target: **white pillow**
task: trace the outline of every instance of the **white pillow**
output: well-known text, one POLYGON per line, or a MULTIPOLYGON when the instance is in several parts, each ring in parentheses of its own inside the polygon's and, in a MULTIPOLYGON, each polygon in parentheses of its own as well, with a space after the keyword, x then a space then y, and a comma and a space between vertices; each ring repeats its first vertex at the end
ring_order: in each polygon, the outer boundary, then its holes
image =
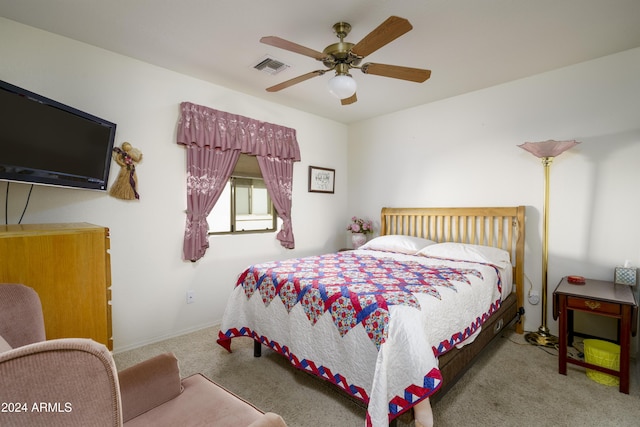
POLYGON ((414 254, 427 246, 435 244, 436 242, 426 239, 417 237, 400 235, 384 235, 371 239, 358 249, 364 249, 386 251, 408 254, 414 254))
POLYGON ((508 252, 502 249, 487 246, 448 242, 425 247, 416 254, 418 255, 450 259, 488 263, 493 264, 501 268, 505 268, 510 265, 510 256, 508 252))

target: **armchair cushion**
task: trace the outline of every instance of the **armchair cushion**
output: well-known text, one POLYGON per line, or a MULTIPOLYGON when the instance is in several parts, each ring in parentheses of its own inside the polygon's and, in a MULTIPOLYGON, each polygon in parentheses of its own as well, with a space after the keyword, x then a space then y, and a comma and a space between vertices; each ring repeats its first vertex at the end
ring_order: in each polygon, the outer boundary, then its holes
POLYGON ((182 380, 184 390, 179 396, 127 422, 125 427, 178 426, 184 425, 193 426, 222 426, 281 427, 287 426, 280 416, 273 414, 265 414, 254 406, 246 401, 200 374, 194 374, 182 380))
POLYGON ((125 422, 176 397, 181 393, 182 389, 177 358, 172 353, 166 353, 154 357, 131 367, 118 372, 123 410, 123 421, 125 422))

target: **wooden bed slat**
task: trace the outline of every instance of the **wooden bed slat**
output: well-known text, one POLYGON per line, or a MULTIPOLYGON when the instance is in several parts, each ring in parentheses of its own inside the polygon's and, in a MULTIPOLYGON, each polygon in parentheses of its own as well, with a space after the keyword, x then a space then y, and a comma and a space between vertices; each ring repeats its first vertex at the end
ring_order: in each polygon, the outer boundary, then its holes
MULTIPOLYGON (((381 214, 381 235, 398 234, 425 238, 439 243, 444 242, 464 243, 496 247, 507 251, 511 256, 513 266, 513 279, 516 290, 519 308, 524 305, 524 235, 525 207, 520 205, 515 207, 427 208, 383 208, 381 214)), ((523 333, 523 321, 517 325, 517 332, 523 333)))

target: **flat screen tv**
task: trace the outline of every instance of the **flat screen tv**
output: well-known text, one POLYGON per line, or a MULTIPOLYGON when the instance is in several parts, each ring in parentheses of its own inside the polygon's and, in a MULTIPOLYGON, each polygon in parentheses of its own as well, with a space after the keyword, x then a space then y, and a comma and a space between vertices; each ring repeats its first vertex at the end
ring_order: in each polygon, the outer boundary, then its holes
POLYGON ((106 191, 111 163, 111 157, 115 136, 116 124, 0 80, 0 180, 106 191))

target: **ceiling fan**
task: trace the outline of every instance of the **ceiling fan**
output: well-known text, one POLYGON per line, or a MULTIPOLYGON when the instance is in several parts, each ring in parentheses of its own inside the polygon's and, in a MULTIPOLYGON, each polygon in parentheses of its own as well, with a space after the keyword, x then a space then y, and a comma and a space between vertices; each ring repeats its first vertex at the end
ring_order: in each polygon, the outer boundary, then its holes
POLYGON ((356 91, 356 82, 349 73, 349 69, 359 69, 364 73, 422 83, 430 77, 430 70, 375 63, 360 64, 364 57, 369 55, 409 31, 413 28, 407 19, 391 16, 356 44, 345 42, 344 39, 351 30, 351 25, 345 22, 339 22, 333 25, 333 29, 340 41, 326 47, 322 52, 273 36, 262 37, 259 42, 307 56, 322 62, 327 68, 310 72, 267 88, 267 92, 276 92, 307 80, 334 70, 336 75, 329 81, 329 91, 340 99, 343 106, 357 102, 356 91))

